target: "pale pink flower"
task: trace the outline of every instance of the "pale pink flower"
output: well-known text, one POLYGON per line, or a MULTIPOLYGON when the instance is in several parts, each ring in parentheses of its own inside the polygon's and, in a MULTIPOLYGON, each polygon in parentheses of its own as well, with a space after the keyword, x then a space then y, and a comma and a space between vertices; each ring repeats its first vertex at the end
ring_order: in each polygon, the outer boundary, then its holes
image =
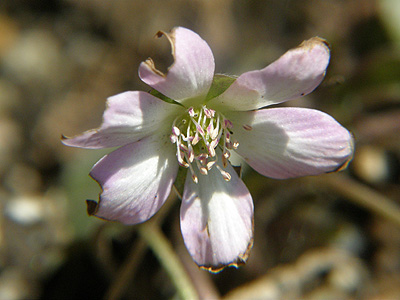
POLYGON ((214 57, 207 43, 193 31, 178 26, 169 34, 159 32, 158 36, 166 35, 172 46, 172 51, 175 61, 165 75, 156 69, 151 58, 141 63, 138 76, 154 90, 150 93, 135 91, 122 93, 109 98, 101 127, 71 138, 63 138, 64 145, 92 149, 120 147, 97 162, 89 174, 103 187, 99 202, 91 212, 97 217, 109 220, 117 220, 126 224, 136 224, 146 221, 156 213, 167 199, 180 167, 188 169, 181 204, 181 229, 186 247, 197 264, 213 272, 227 265, 236 266, 245 262, 252 244, 253 234, 253 203, 250 193, 229 162, 230 152, 235 151, 252 167, 261 174, 272 178, 281 179, 332 172, 344 167, 353 155, 353 140, 351 134, 329 115, 317 110, 302 108, 262 108, 306 95, 315 89, 323 79, 330 57, 328 46, 321 38, 313 38, 287 52, 275 62, 261 70, 247 72, 236 78, 214 74, 214 57))

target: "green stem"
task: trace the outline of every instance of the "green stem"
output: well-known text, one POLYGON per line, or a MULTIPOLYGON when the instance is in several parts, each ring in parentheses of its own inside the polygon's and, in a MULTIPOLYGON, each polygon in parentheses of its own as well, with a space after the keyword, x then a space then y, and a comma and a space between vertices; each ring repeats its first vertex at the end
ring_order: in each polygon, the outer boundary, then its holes
POLYGON ((112 299, 116 300, 121 298, 125 290, 128 285, 132 280, 136 270, 145 253, 146 249, 146 243, 141 239, 138 243, 133 246, 131 251, 129 254, 125 264, 123 264, 121 268, 118 272, 115 279, 112 283, 104 298, 104 300, 112 299))
POLYGON ((139 229, 140 236, 145 240, 169 275, 179 294, 182 299, 199 299, 197 292, 183 266, 173 249, 171 245, 158 226, 151 223, 151 222, 140 224, 139 229))
POLYGON ((400 207, 389 198, 381 194, 365 185, 357 182, 344 174, 331 174, 331 175, 309 178, 309 180, 317 181, 317 183, 322 184, 328 187, 332 190, 338 193, 371 211, 387 219, 400 226, 400 207))

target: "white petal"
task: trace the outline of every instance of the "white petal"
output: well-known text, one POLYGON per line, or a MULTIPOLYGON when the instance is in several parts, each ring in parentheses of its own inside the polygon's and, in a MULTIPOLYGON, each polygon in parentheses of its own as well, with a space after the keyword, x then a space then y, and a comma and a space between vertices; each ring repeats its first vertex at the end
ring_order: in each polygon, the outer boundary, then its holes
POLYGON ((94 149, 114 147, 125 145, 136 141, 142 138, 161 131, 167 132, 172 124, 173 118, 183 107, 165 102, 147 93, 138 91, 126 92, 108 98, 107 102, 107 106, 103 116, 103 121, 100 128, 87 131, 77 136, 70 138, 64 138, 62 142, 66 145, 76 147, 94 149))
POLYGON ((211 85, 214 73, 215 66, 213 54, 207 43, 196 33, 188 29, 182 27, 178 27, 173 29, 170 35, 159 31, 158 36, 166 35, 171 44, 174 62, 165 75, 155 68, 153 61, 149 59, 141 64, 139 68, 139 76, 144 82, 171 99, 179 101, 189 98, 201 97, 205 97, 211 85))
POLYGON ((175 154, 175 148, 169 141, 168 137, 151 136, 134 143, 126 145, 103 157, 93 168, 90 174, 102 187, 102 191, 98 205, 92 213, 98 217, 110 220, 117 220, 126 224, 134 224, 146 221, 156 213, 165 201, 169 194, 173 183, 177 174, 178 166, 175 154))
POLYGON ((245 262, 252 244, 253 230, 253 204, 251 196, 243 181, 237 175, 229 163, 226 169, 232 177, 229 182, 225 181, 215 166, 211 169, 208 175, 202 175, 196 170, 199 180, 198 185, 194 183, 189 173, 185 185, 181 209, 181 229, 187 249, 198 265, 212 271, 217 271, 226 266, 236 266, 245 262))
POLYGON ((320 111, 303 108, 272 108, 249 112, 241 112, 233 113, 229 116, 233 122, 233 137, 239 141, 239 146, 236 151, 240 155, 257 171, 263 175, 274 178, 281 179, 332 172, 338 170, 352 158, 353 150, 353 138, 349 132, 330 116, 320 111))
POLYGON ((313 91, 320 83, 323 79, 328 65, 330 56, 329 49, 325 41, 319 38, 314 38, 305 41, 298 47, 290 50, 274 62, 262 70, 258 70, 247 72, 238 77, 234 83, 222 94, 209 102, 213 105, 224 107, 231 110, 241 111, 252 110, 293 99, 303 96, 313 91))

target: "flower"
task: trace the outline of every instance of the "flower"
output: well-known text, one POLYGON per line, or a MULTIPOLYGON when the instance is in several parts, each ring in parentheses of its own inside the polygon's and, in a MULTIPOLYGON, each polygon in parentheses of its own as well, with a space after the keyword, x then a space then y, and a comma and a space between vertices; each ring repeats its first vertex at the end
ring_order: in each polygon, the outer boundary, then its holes
POLYGON ((107 220, 117 220, 126 224, 136 224, 148 220, 159 210, 168 196, 180 169, 187 169, 180 214, 181 229, 186 247, 197 265, 215 272, 226 266, 238 266, 246 261, 253 242, 253 201, 248 190, 229 162, 230 152, 235 151, 252 167, 261 174, 273 178, 279 179, 333 172, 348 164, 353 154, 353 140, 351 134, 329 115, 317 110, 302 108, 263 108, 268 106, 306 95, 315 89, 323 79, 330 58, 329 49, 325 41, 316 37, 303 42, 300 46, 287 52, 275 62, 261 70, 247 72, 236 78, 214 74, 215 63, 211 49, 201 37, 189 29, 176 27, 170 33, 158 32, 157 37, 165 35, 171 43, 174 62, 166 74, 158 70, 150 58, 140 64, 139 77, 154 90, 149 93, 138 91, 125 92, 108 98, 101 127, 71 138, 62 137, 65 145, 90 149, 120 147, 96 163, 90 173, 102 188, 98 203, 89 209, 91 214, 107 220))

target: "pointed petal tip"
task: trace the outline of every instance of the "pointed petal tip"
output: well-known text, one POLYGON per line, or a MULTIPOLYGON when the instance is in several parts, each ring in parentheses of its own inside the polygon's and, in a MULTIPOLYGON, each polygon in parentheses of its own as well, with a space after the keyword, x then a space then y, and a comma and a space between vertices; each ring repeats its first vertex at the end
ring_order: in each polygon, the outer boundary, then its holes
POLYGON ((87 210, 87 214, 90 216, 95 216, 95 215, 97 212, 99 205, 99 203, 93 200, 88 200, 90 199, 86 200, 87 210))
POLYGON ((65 134, 61 134, 61 135, 60 139, 62 144, 66 146, 70 146, 74 147, 75 145, 71 143, 71 139, 72 141, 74 137, 63 135, 65 134))
POLYGON ((65 144, 65 140, 66 141, 70 138, 68 137, 63 134, 62 133, 60 139, 62 144, 65 144))

